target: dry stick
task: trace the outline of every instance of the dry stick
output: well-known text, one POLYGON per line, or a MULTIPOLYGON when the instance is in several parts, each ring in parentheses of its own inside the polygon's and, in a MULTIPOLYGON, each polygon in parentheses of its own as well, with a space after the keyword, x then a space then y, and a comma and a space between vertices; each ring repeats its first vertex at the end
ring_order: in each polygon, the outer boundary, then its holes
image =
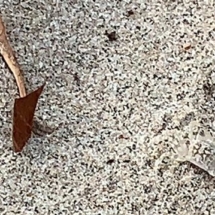
POLYGON ((25 97, 26 95, 26 91, 24 83, 24 78, 21 71, 19 64, 18 64, 12 49, 7 39, 5 27, 1 17, 0 18, 0 53, 3 57, 8 66, 12 72, 16 80, 17 85, 19 89, 20 98, 21 97, 25 97))

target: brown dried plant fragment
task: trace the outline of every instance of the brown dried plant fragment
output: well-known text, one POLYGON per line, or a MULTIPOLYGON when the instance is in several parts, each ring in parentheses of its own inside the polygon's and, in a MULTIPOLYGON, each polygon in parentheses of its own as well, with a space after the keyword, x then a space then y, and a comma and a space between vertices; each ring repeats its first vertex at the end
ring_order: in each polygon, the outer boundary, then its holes
POLYGON ((185 51, 189 51, 187 50, 191 49, 191 47, 192 47, 190 43, 187 43, 183 45, 183 50, 185 51))
POLYGON ((19 89, 19 91, 20 97, 24 97, 26 96, 26 92, 24 82, 24 78, 22 74, 22 72, 19 65, 18 64, 12 49, 7 39, 5 27, 1 17, 0 18, 0 52, 5 61, 12 72, 16 80, 17 85, 19 89))
POLYGON ((44 85, 38 89, 27 95, 26 97, 15 99, 14 109, 13 120, 13 141, 14 151, 17 152, 21 152, 26 143, 31 136, 33 123, 34 114, 39 97, 43 91, 44 85))
POLYGON ((31 135, 33 122, 34 114, 39 97, 41 95, 44 85, 28 95, 26 95, 26 91, 24 83, 24 78, 21 70, 19 64, 18 64, 13 51, 7 39, 6 30, 3 22, 0 16, 0 53, 15 77, 17 85, 19 90, 20 98, 15 99, 14 109, 13 114, 13 144, 15 152, 20 152, 26 144, 31 135))

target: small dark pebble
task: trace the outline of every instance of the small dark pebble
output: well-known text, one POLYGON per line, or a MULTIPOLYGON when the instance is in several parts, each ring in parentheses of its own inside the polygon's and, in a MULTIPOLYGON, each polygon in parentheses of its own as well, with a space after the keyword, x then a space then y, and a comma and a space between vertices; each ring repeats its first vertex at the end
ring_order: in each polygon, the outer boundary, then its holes
POLYGON ((114 159, 109 159, 106 163, 109 165, 113 164, 115 161, 114 159))
POLYGON ((112 41, 110 42, 115 41, 117 40, 117 35, 115 31, 114 31, 110 33, 106 32, 105 35, 108 37, 109 41, 112 41))
POLYGON ((128 158, 127 160, 123 160, 124 163, 129 163, 130 161, 128 158))
POLYGON ((127 16, 130 16, 134 15, 134 11, 133 10, 129 10, 128 12, 127 10, 127 16))
POLYGON ((122 135, 119 135, 119 139, 128 139, 130 138, 123 136, 125 135, 120 134, 122 135))
POLYGON ((80 85, 80 79, 77 72, 76 73, 75 72, 73 76, 74 80, 79 87, 80 85))

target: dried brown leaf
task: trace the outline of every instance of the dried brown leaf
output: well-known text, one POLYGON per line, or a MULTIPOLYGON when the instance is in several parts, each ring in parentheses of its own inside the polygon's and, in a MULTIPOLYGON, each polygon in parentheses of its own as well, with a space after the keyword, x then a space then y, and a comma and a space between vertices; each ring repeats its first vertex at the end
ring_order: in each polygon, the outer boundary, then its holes
POLYGON ((45 85, 45 84, 39 88, 26 96, 21 98, 15 99, 14 109, 13 120, 13 143, 14 151, 17 152, 21 152, 28 140, 31 136, 33 123, 34 114, 37 104, 39 98, 42 92, 45 85))

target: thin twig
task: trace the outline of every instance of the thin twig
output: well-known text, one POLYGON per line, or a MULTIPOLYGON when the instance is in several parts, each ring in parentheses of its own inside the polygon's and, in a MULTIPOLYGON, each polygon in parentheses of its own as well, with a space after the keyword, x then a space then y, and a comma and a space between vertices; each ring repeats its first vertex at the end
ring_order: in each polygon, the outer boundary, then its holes
POLYGON ((24 83, 24 78, 21 71, 19 64, 18 64, 13 51, 7 39, 5 27, 1 17, 0 18, 0 53, 3 57, 8 66, 12 72, 16 80, 17 85, 19 89, 20 98, 21 97, 25 97, 26 95, 26 91, 24 83))

